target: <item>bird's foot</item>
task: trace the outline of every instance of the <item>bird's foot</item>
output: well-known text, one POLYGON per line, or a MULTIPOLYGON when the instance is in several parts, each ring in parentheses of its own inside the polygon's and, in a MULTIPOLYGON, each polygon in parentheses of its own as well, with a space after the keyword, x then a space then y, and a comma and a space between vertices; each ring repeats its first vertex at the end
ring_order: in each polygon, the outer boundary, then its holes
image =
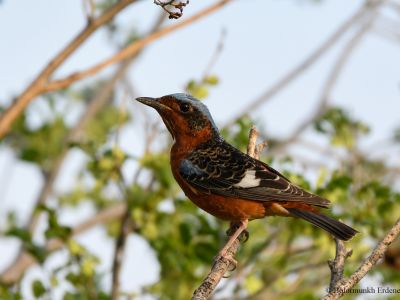
MULTIPOLYGON (((243 226, 241 222, 237 223, 236 222, 232 222, 229 229, 226 232, 227 235, 231 237, 237 230, 243 226)), ((247 242, 249 238, 249 232, 245 229, 243 229, 243 230, 238 237, 239 240, 243 243, 247 242)))
MULTIPOLYGON (((221 260, 226 261, 229 263, 229 269, 226 271, 231 272, 232 272, 236 269, 237 265, 237 261, 235 260, 231 254, 226 251, 220 251, 213 261, 213 268, 217 263, 221 261, 221 260)), ((230 276, 224 276, 226 278, 230 276)))

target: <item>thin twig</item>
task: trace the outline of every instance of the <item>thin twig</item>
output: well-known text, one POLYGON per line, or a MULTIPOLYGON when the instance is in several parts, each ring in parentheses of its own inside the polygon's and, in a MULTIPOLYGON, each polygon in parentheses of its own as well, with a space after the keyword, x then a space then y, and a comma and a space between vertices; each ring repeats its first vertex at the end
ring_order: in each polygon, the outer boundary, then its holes
POLYGON ((95 8, 94 0, 82 0, 83 9, 86 17, 87 18, 87 22, 92 22, 93 18, 94 18, 94 14, 95 8))
MULTIPOLYGON (((242 235, 233 242, 230 248, 228 248, 226 257, 217 257, 212 266, 211 270, 203 281, 200 285, 194 292, 192 300, 204 300, 208 299, 214 291, 218 284, 225 274, 229 269, 233 261, 227 257, 234 259, 235 257, 243 237, 242 235)), ((247 150, 247 154, 254 157, 255 153, 256 143, 258 135, 258 131, 256 129, 253 125, 249 134, 249 141, 247 150)), ((234 234, 235 231, 229 230, 230 234, 234 234)))
POLYGON ((251 112, 271 99, 289 84, 310 67, 330 49, 331 49, 342 36, 357 22, 361 19, 371 6, 364 5, 353 15, 344 21, 334 33, 330 36, 297 66, 291 70, 276 82, 257 98, 250 102, 248 106, 241 110, 241 112, 226 123, 224 127, 228 127, 234 124, 237 120, 251 112))
MULTIPOLYGON (((104 224, 108 222, 119 218, 123 215, 126 210, 126 204, 121 202, 110 207, 106 208, 99 212, 94 216, 72 229, 72 236, 77 235, 90 229, 97 225, 104 224)), ((0 282, 7 284, 12 284, 18 281, 27 269, 32 265, 37 263, 36 259, 27 252, 23 252, 17 261, 7 268, 0 277, 0 282)), ((47 242, 45 246, 45 251, 50 252, 55 251, 62 248, 64 245, 64 241, 57 239, 52 239, 47 242)))
MULTIPOLYGON (((75 126, 71 130, 64 141, 65 146, 63 151, 55 161, 53 167, 46 176, 45 181, 35 205, 35 207, 45 202, 51 192, 55 180, 62 166, 69 149, 68 150, 67 144, 73 141, 75 142, 79 141, 85 126, 106 104, 113 99, 110 97, 116 83, 127 71, 132 61, 131 60, 123 63, 112 77, 96 94, 87 107, 84 113, 75 126)), ((29 233, 33 233, 37 225, 39 215, 34 212, 28 223, 29 233)))
POLYGON ((256 128, 255 125, 252 125, 251 129, 250 129, 248 146, 247 147, 247 154, 252 157, 254 157, 256 145, 257 140, 259 133, 256 128))
POLYGON ((170 33, 189 25, 202 18, 220 9, 233 0, 221 0, 208 7, 189 18, 176 24, 163 28, 141 39, 134 42, 109 58, 85 70, 71 74, 62 79, 56 80, 48 83, 43 92, 48 92, 58 90, 64 88, 77 81, 97 73, 109 66, 133 55, 145 46, 170 33))
POLYGON ((169 19, 176 19, 180 18, 183 14, 183 9, 188 3, 189 5, 189 0, 169 0, 165 2, 158 0, 154 0, 154 4, 161 6, 165 12, 169 13, 169 19))
MULTIPOLYGON (((112 280, 111 299, 115 300, 119 299, 120 289, 119 279, 120 277, 120 271, 123 259, 125 247, 126 242, 128 235, 132 230, 131 210, 130 207, 133 200, 126 189, 128 188, 126 184, 121 171, 119 171, 120 179, 120 183, 119 187, 122 194, 127 204, 124 214, 121 221, 119 234, 116 240, 115 247, 113 262, 112 273, 112 280)), ((142 169, 140 167, 136 172, 134 178, 137 179, 142 169)))
POLYGON ((400 219, 398 219, 394 226, 390 230, 386 236, 377 245, 370 255, 363 262, 360 266, 349 278, 340 280, 333 289, 330 290, 328 294, 323 297, 323 300, 332 300, 341 298, 344 294, 357 284, 371 269, 383 256, 389 245, 399 236, 400 232, 400 219))
MULTIPOLYGON (((53 164, 52 168, 47 174, 43 186, 35 203, 33 211, 27 226, 28 230, 32 235, 36 228, 39 220, 39 215, 36 211, 36 207, 45 202, 48 197, 52 192, 53 185, 62 167, 68 152, 67 144, 71 142, 77 142, 81 139, 83 130, 89 120, 93 119, 100 110, 112 100, 110 96, 113 91, 116 84, 126 73, 132 63, 138 56, 142 52, 139 52, 130 59, 123 61, 114 74, 95 95, 91 100, 85 111, 74 127, 73 127, 64 141, 65 146, 63 151, 55 161, 53 164)), ((156 20, 149 33, 156 31, 162 24, 165 18, 162 14, 156 20)), ((20 260, 24 260, 25 254, 22 248, 13 262, 7 270, 11 268, 14 264, 18 265, 20 260)))
MULTIPOLYGON (((233 0, 222 0, 217 2, 189 18, 181 22, 159 30, 139 40, 134 42, 111 57, 83 71, 74 73, 62 79, 56 80, 49 82, 49 77, 81 44, 92 32, 107 21, 111 19, 107 13, 91 22, 87 26, 91 30, 86 30, 70 43, 74 47, 69 46, 58 56, 44 69, 32 83, 16 100, 3 114, 0 118, 0 139, 9 131, 11 125, 33 99, 40 94, 55 91, 64 88, 79 80, 95 74, 112 64, 119 62, 134 55, 145 46, 167 34, 184 27, 220 9, 233 0), (105 15, 109 18, 102 17, 105 15), (81 35, 85 36, 82 39, 81 35)), ((109 11, 114 12, 116 6, 119 10, 136 0, 121 0, 113 7, 109 11), (121 8, 120 6, 126 4, 121 8)), ((113 16, 118 12, 115 12, 113 16)))
POLYGON ((224 48, 224 45, 226 36, 226 32, 227 32, 225 28, 222 28, 218 42, 213 54, 204 71, 202 76, 203 80, 209 76, 211 71, 215 65, 219 58, 224 48))
POLYGON ((271 152, 280 152, 284 148, 296 141, 305 130, 325 113, 328 108, 328 104, 330 100, 332 92, 346 65, 357 46, 359 45, 373 24, 373 23, 377 16, 380 5, 377 5, 371 10, 367 20, 365 22, 344 47, 336 62, 335 62, 331 71, 323 87, 318 105, 312 115, 302 122, 290 136, 278 144, 271 152))
POLYGON ((329 290, 333 290, 338 282, 343 278, 344 267, 346 259, 352 255, 352 249, 347 250, 343 241, 336 238, 335 237, 336 248, 336 252, 335 259, 333 260, 329 260, 328 263, 329 267, 331 271, 331 278, 330 283, 329 290))

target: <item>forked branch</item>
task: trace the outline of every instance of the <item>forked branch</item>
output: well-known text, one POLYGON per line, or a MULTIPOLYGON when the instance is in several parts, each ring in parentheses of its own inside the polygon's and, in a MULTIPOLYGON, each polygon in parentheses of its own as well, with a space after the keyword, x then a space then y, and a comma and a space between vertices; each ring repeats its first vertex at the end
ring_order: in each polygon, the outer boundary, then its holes
MULTIPOLYGON (((344 294, 357 284, 372 268, 383 256, 387 249, 390 244, 399 236, 400 232, 400 219, 398 219, 394 226, 390 230, 386 236, 381 240, 372 252, 363 262, 359 268, 348 278, 340 279, 336 284, 332 282, 337 280, 338 275, 342 276, 343 272, 343 269, 338 269, 337 266, 341 268, 343 267, 340 262, 336 267, 333 263, 331 268, 332 272, 332 279, 335 278, 334 280, 331 280, 330 290, 328 294, 323 297, 323 300, 332 300, 341 298, 344 294)), ((340 257, 344 265, 344 260, 348 254, 341 246, 336 249, 341 253, 335 255, 340 257)))

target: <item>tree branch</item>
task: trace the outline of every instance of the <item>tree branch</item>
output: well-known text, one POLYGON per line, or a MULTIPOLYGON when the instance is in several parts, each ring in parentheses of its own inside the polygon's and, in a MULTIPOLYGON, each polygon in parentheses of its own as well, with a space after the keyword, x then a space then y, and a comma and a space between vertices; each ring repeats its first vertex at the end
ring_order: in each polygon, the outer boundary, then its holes
POLYGON ((329 267, 331 271, 331 278, 330 283, 329 290, 333 290, 338 282, 343 278, 344 267, 346 259, 352 255, 352 249, 347 250, 343 241, 336 238, 335 237, 336 248, 336 252, 335 259, 333 260, 329 260, 328 263, 329 267))
POLYGON ((354 14, 339 26, 340 27, 298 65, 295 68, 291 70, 276 82, 257 98, 250 102, 248 106, 241 110, 241 112, 229 121, 228 121, 224 127, 228 127, 234 124, 238 119, 252 111, 254 111, 260 106, 270 100, 305 71, 310 67, 330 49, 334 46, 339 39, 357 22, 363 17, 366 12, 373 5, 366 5, 363 6, 354 14))
MULTIPOLYGON (((116 72, 114 76, 108 81, 90 103, 78 122, 65 139, 64 143, 66 144, 70 141, 77 139, 81 131, 87 122, 96 115, 97 112, 107 104, 110 98, 109 96, 118 79, 125 73, 131 62, 126 61, 116 72)), ((54 182, 58 176, 68 152, 64 147, 64 150, 55 161, 50 171, 46 175, 44 184, 35 203, 34 207, 32 210, 32 214, 27 224, 27 228, 31 234, 34 233, 38 223, 40 215, 36 213, 36 207, 45 202, 48 197, 52 192, 54 182)), ((30 262, 34 259, 22 248, 19 253, 11 265, 6 269, 1 277, 1 281, 12 282, 16 281, 19 277, 15 277, 13 274, 19 272, 11 270, 19 270, 20 266, 25 266, 26 263, 33 264, 30 262), (30 256, 30 260, 26 258, 30 256), (13 278, 10 280, 7 278, 13 278)))
POLYGON ((189 0, 178 0, 180 1, 173 0, 169 0, 165 2, 163 2, 159 0, 154 0, 154 4, 161 6, 165 12, 169 13, 169 19, 176 19, 180 18, 183 14, 183 8, 187 5, 189 4, 189 0))
MULTIPOLYGON (((240 241, 243 239, 244 235, 241 234, 227 250, 227 256, 223 257, 217 256, 217 258, 214 262, 211 270, 203 281, 200 285, 194 292, 192 300, 205 300, 209 298, 226 272, 228 271, 237 252, 240 245, 240 241)), ((258 135, 259 134, 254 125, 252 127, 249 134, 249 141, 247 150, 247 154, 251 156, 256 158, 256 147, 257 149, 256 143, 258 135)), ((235 232, 231 229, 227 231, 229 232, 228 236, 232 236, 235 232)), ((257 151, 261 152, 261 148, 257 151)))
MULTIPOLYGON (((71 236, 75 236, 97 225, 104 224, 112 220, 119 218, 123 215, 126 210, 126 203, 119 203, 101 211, 91 218, 77 226, 72 230, 71 236)), ((37 263, 36 259, 27 252, 22 252, 14 264, 7 268, 0 277, 0 282, 6 284, 12 284, 18 281, 24 273, 26 269, 32 265, 37 263)), ((52 252, 58 250, 64 246, 64 241, 57 239, 52 239, 47 242, 44 249, 48 252, 52 252)))
MULTIPOLYGON (((101 88, 90 101, 84 112, 76 124, 71 130, 63 142, 65 146, 63 151, 55 161, 50 171, 46 175, 44 184, 35 203, 29 222, 28 220, 27 228, 32 235, 37 226, 40 215, 36 213, 36 208, 41 204, 45 202, 48 197, 52 192, 53 185, 62 167, 68 152, 67 144, 72 141, 76 141, 80 140, 82 132, 88 121, 94 118, 98 112, 113 99, 110 96, 114 89, 116 84, 126 73, 133 61, 142 52, 138 52, 132 57, 122 62, 114 74, 101 88)), ((162 24, 165 19, 164 15, 160 15, 156 20, 149 33, 156 31, 162 24)), ((23 260, 26 254, 22 248, 18 255, 9 268, 12 268, 12 265, 17 264, 20 259, 23 260)))
POLYGON ((73 40, 69 46, 65 49, 54 59, 48 65, 38 76, 32 83, 3 114, 0 118, 0 139, 5 136, 10 129, 12 123, 35 97, 43 93, 55 91, 64 88, 77 81, 97 73, 110 65, 130 57, 134 55, 144 47, 154 41, 174 31, 184 27, 220 9, 233 0, 222 0, 217 2, 189 18, 181 22, 159 30, 129 45, 113 56, 83 71, 74 73, 62 79, 56 80, 49 82, 49 77, 69 56, 74 51, 86 40, 89 35, 99 27, 109 21, 112 17, 126 6, 137 0, 121 0, 102 16, 90 22, 85 30, 73 40), (111 17, 111 12, 114 13, 111 17))
POLYGON ((73 53, 99 28, 110 21, 116 15, 126 7, 137 0, 120 0, 102 15, 95 19, 92 19, 82 31, 58 54, 51 60, 48 64, 36 77, 33 81, 17 99, 7 109, 0 117, 0 139, 4 137, 10 129, 12 124, 30 102, 37 96, 42 93, 50 77, 65 61, 73 53))
MULTIPOLYGON (((125 209, 121 222, 120 226, 120 230, 115 244, 115 248, 112 271, 112 280, 111 299, 115 300, 119 299, 120 288, 119 281, 120 271, 122 263, 126 241, 128 235, 131 231, 132 227, 131 219, 130 201, 129 195, 125 192, 125 196, 127 197, 126 201, 128 204, 125 209)), ((127 190, 123 186, 122 189, 127 190)))
POLYGON ((109 58, 85 70, 78 72, 76 72, 62 79, 56 80, 49 83, 44 90, 44 92, 54 91, 65 87, 77 81, 97 73, 106 67, 133 55, 145 46, 166 35, 184 27, 220 9, 233 0, 223 0, 217 2, 201 11, 189 18, 176 24, 163 28, 141 39, 134 42, 109 58))
MULTIPOLYGON (((323 297, 323 300, 332 300, 341 298, 344 294, 358 283, 372 268, 383 256, 389 245, 399 236, 400 232, 400 219, 398 219, 394 226, 390 230, 388 233, 383 239, 375 248, 371 254, 371 255, 366 258, 361 265, 350 277, 346 279, 342 279, 335 285, 333 289, 330 289, 329 293, 323 297)), ((343 255, 345 252, 340 248, 341 254, 335 254, 342 257, 339 259, 343 259, 343 255)), ((332 275, 333 278, 336 275, 332 275)), ((332 285, 332 279, 331 282, 332 285)))
MULTIPOLYGON (((289 137, 279 143, 271 152, 279 152, 297 139, 311 124, 322 116, 326 112, 332 92, 346 65, 357 46, 359 45, 373 24, 377 16, 379 7, 383 4, 380 1, 379 4, 370 9, 368 17, 364 24, 360 28, 343 48, 343 49, 336 61, 323 87, 318 105, 314 112, 310 117, 303 121, 289 137)), ((361 19, 365 17, 364 15, 361 19)))
MULTIPOLYGON (((112 277, 111 300, 118 300, 120 292, 120 271, 123 259, 125 248, 126 241, 129 233, 134 230, 136 226, 132 221, 131 214, 131 209, 133 202, 132 197, 128 191, 128 185, 126 184, 121 170, 119 170, 119 174, 120 180, 119 188, 122 194, 125 199, 126 204, 125 211, 122 217, 120 225, 120 230, 116 239, 112 271, 112 277)), ((134 177, 133 184, 137 183, 137 181, 142 170, 142 168, 138 168, 134 177)), ((146 189, 150 188, 151 182, 150 182, 146 189)))
MULTIPOLYGON (((122 63, 113 76, 102 87, 91 100, 85 111, 75 126, 71 130, 64 141, 64 150, 55 161, 53 167, 45 176, 45 182, 37 199, 35 205, 35 207, 45 202, 49 195, 51 194, 53 185, 61 169, 66 156, 68 152, 67 144, 70 142, 79 140, 81 133, 88 121, 92 119, 111 99, 110 96, 117 82, 127 71, 132 61, 130 60, 122 63)), ((30 233, 33 233, 37 225, 39 215, 35 213, 35 209, 33 209, 33 214, 28 222, 28 226, 30 233)))

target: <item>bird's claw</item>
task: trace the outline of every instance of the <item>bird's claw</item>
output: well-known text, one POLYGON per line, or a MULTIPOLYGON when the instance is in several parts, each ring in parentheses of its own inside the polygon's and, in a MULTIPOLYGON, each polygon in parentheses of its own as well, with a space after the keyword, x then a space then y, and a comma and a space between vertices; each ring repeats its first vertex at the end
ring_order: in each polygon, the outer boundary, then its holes
MULTIPOLYGON (((250 233, 246 230, 242 230, 244 231, 239 235, 238 239, 243 243, 246 243, 248 241, 250 233)), ((234 233, 235 233, 237 229, 239 226, 237 224, 233 224, 226 232, 227 235, 230 236, 234 233)))
POLYGON ((249 232, 246 230, 244 230, 239 237, 239 239, 243 242, 241 243, 246 243, 248 241, 250 233, 249 235, 249 232))
MULTIPOLYGON (((237 267, 237 262, 231 255, 223 254, 219 253, 214 259, 213 265, 212 268, 214 268, 217 263, 218 262, 222 260, 228 261, 229 265, 228 272, 233 272, 237 267)), ((224 276, 224 278, 228 278, 230 276, 224 276)))

